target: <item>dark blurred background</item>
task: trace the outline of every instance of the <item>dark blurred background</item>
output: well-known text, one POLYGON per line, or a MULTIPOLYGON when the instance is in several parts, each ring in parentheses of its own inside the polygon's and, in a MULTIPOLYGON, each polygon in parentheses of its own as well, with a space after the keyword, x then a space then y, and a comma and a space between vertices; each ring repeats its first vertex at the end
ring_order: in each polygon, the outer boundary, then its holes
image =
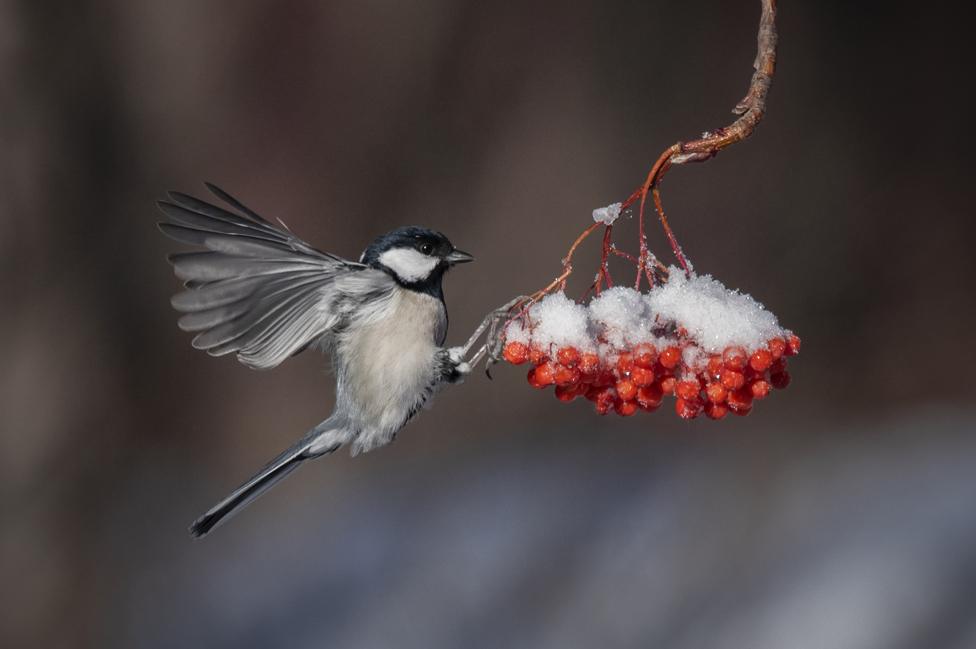
MULTIPOLYGON (((176 247, 156 231, 153 201, 171 188, 200 194, 211 179, 323 249, 355 257, 374 235, 406 222, 439 228, 479 259, 446 279, 453 342, 462 342, 488 309, 546 283, 593 208, 627 197, 664 146, 727 123, 752 74, 758 1, 506 3, 468 0, 408 2, 0 1, 0 340, 0 645, 7 647, 721 647, 754 649, 976 647, 976 439, 973 435, 973 217, 967 22, 920 3, 781 3, 779 64, 765 121, 752 138, 707 163, 673 169, 663 189, 673 226, 696 267, 754 295, 804 338, 791 387, 763 403, 745 420, 680 422, 672 413, 599 419, 586 403, 562 404, 527 387, 523 371, 506 367, 445 392, 389 447, 354 459, 343 453, 307 467, 205 541, 191 542, 186 524, 331 410, 333 389, 322 358, 309 352, 266 374, 193 351, 168 304, 178 285, 164 257, 176 247)), ((667 258, 663 237, 653 228, 652 245, 667 258)))

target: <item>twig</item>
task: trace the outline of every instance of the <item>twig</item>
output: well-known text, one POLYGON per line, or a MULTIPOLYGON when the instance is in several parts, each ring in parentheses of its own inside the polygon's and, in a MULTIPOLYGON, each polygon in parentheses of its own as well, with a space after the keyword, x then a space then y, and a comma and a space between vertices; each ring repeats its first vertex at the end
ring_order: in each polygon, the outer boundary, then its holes
POLYGON ((601 285, 605 281, 608 288, 613 288, 613 281, 609 269, 609 256, 611 252, 611 240, 613 225, 607 225, 604 232, 600 269, 597 277, 595 290, 597 295, 600 295, 601 285))

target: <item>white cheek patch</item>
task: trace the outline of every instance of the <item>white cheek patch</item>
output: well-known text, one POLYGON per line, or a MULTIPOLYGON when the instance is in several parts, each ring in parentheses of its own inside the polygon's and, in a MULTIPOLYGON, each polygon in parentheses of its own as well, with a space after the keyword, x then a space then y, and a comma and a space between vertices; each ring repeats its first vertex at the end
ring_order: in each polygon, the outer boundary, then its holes
POLYGON ((391 270, 404 282, 412 283, 426 279, 438 264, 439 260, 421 253, 411 248, 395 248, 384 252, 379 257, 377 261, 391 270))

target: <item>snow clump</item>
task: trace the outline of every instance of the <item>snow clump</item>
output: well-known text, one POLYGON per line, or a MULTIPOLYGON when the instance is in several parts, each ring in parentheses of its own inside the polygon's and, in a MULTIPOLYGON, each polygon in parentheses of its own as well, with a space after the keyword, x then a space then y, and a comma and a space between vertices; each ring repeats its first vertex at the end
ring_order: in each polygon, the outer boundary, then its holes
POLYGON ((607 225, 612 225, 621 213, 622 203, 615 203, 608 206, 599 208, 593 210, 592 215, 595 222, 607 225))
POLYGON ((530 307, 525 318, 517 318, 507 325, 505 341, 522 343, 550 353, 561 347, 573 347, 582 352, 597 352, 601 359, 608 359, 623 351, 643 343, 650 343, 661 349, 672 343, 683 348, 685 362, 690 365, 705 361, 708 354, 719 354, 732 347, 740 347, 748 354, 765 347, 770 339, 788 337, 791 333, 779 325, 776 316, 750 295, 729 289, 709 275, 687 277, 680 268, 671 266, 668 282, 653 286, 646 294, 622 285, 606 289, 585 305, 571 300, 562 292, 552 293, 530 307))

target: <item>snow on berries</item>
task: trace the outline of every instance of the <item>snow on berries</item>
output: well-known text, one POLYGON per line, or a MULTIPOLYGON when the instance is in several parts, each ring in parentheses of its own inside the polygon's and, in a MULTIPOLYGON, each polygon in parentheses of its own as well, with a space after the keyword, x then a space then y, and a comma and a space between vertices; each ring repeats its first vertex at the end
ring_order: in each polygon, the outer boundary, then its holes
POLYGON ((512 319, 505 328, 502 358, 513 365, 531 364, 527 377, 529 384, 541 390, 553 385, 556 398, 567 403, 581 397, 592 401, 597 412, 630 416, 641 410, 650 412, 659 409, 666 397, 674 397, 674 410, 683 420, 704 416, 719 420, 729 415, 748 415, 756 402, 767 397, 772 389, 784 389, 790 382, 786 359, 800 352, 800 338, 780 326, 775 316, 750 296, 727 288, 710 276, 687 275, 673 266, 667 282, 657 284, 645 292, 619 286, 606 289, 584 305, 571 300, 562 292, 551 293, 512 319))

